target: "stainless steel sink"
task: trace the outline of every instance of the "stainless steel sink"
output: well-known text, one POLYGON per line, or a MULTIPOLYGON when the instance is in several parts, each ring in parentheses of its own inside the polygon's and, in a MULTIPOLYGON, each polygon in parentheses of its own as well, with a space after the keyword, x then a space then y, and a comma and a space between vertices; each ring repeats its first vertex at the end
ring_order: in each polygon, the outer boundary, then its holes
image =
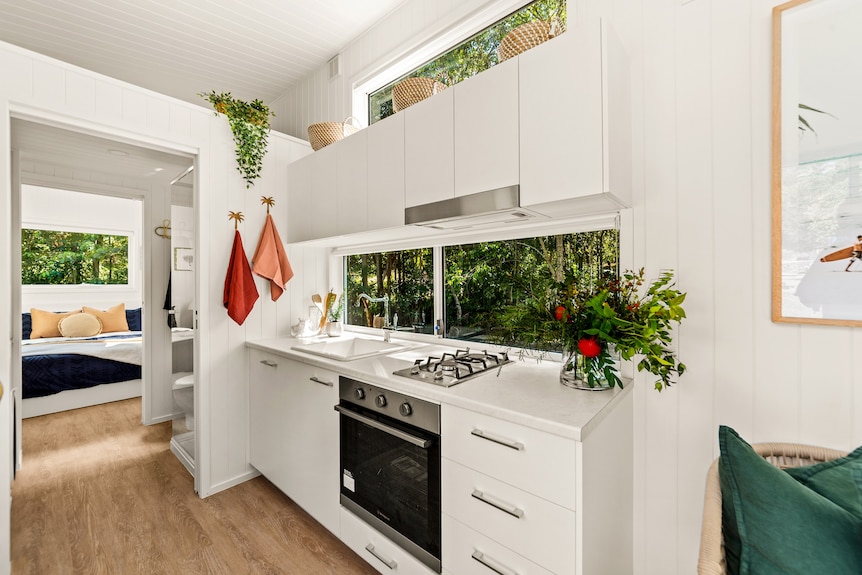
POLYGON ((389 342, 360 338, 352 338, 348 339, 335 339, 293 346, 293 350, 312 354, 340 361, 350 361, 380 355, 384 355, 411 348, 410 344, 398 342, 389 342))

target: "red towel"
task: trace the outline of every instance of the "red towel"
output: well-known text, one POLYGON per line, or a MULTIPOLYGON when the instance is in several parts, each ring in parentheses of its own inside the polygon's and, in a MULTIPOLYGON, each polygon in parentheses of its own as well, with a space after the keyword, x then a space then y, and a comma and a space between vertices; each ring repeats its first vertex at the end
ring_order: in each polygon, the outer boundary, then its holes
POLYGON ((272 301, 276 301, 282 294, 288 281, 293 277, 294 273, 287 258, 281 239, 270 214, 267 214, 265 224, 262 230, 256 250, 252 259, 253 263, 253 273, 270 281, 272 301))
POLYGON ((235 235, 224 287, 223 303, 229 315, 237 324, 242 325, 254 306, 259 296, 244 250, 240 234, 237 229, 235 235))

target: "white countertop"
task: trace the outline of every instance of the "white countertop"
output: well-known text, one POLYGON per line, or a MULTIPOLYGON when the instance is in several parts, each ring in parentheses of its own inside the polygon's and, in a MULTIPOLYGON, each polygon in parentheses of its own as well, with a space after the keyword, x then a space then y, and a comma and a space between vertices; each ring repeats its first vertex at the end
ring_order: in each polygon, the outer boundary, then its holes
MULTIPOLYGON (((412 345, 408 350, 351 361, 339 361, 293 350, 293 346, 312 342, 316 339, 274 338, 246 342, 247 347, 261 350, 323 368, 386 388, 443 404, 449 404, 493 416, 576 440, 583 440, 620 399, 631 392, 633 383, 624 379, 625 389, 590 391, 568 388, 559 383, 559 363, 546 360, 541 362, 531 359, 522 362, 512 356, 514 362, 503 367, 498 377, 495 370, 447 388, 394 375, 393 371, 410 367, 415 359, 454 350, 452 346, 440 344, 428 344, 402 340, 393 337, 392 341, 412 345)), ((345 333, 342 338, 356 337, 356 334, 345 333)))

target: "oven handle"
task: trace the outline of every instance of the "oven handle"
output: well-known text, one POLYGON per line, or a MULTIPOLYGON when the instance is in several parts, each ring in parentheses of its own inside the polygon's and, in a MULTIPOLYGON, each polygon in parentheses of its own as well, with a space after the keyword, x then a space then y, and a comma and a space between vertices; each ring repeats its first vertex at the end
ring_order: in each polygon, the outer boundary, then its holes
POLYGON ((335 405, 334 409, 343 415, 356 420, 386 433, 408 442, 423 449, 429 448, 432 444, 432 440, 421 438, 387 425, 376 420, 357 413, 340 405, 335 405))

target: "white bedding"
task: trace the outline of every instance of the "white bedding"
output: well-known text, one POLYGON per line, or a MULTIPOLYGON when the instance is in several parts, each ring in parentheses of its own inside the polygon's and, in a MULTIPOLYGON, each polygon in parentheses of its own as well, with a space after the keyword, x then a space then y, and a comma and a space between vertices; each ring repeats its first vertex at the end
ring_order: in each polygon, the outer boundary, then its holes
POLYGON ((60 354, 73 354, 84 355, 122 362, 135 365, 142 365, 142 341, 140 332, 115 332, 93 337, 71 338, 42 338, 31 340, 22 340, 21 351, 22 357, 37 355, 60 354))

